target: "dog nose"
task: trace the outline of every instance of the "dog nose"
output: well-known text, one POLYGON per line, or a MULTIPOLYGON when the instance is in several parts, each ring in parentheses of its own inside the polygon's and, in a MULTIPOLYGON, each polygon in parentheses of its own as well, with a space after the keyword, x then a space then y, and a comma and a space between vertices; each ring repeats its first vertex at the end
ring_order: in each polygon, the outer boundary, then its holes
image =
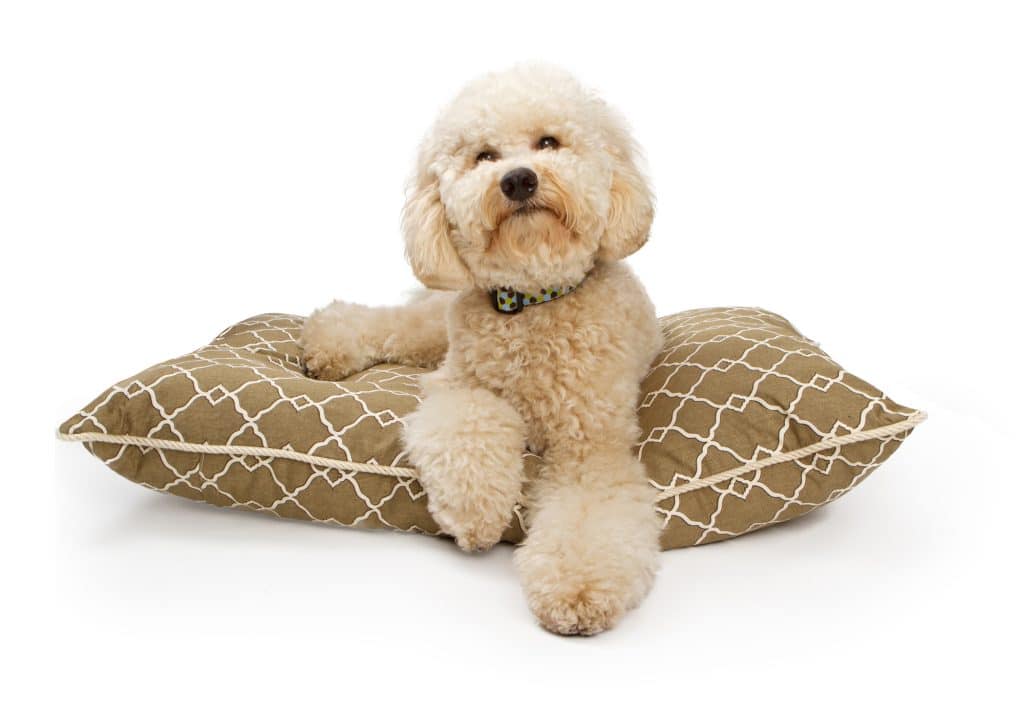
POLYGON ((528 168, 520 167, 510 171, 503 176, 500 182, 500 186, 504 195, 511 200, 518 201, 523 201, 529 198, 536 191, 538 184, 538 178, 535 172, 528 168))

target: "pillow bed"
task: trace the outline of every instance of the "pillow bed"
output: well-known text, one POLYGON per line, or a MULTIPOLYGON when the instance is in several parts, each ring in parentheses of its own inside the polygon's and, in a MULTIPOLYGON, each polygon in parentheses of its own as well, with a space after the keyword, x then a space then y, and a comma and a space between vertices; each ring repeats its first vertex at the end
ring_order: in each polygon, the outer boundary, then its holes
MULTIPOLYGON (((108 389, 59 428, 60 438, 80 442, 118 474, 147 487, 220 506, 248 508, 287 517, 353 526, 438 533, 427 511, 426 498, 402 450, 402 419, 418 405, 417 369, 383 363, 340 382, 322 382, 304 376, 297 339, 304 320, 296 315, 268 314, 244 320, 192 353, 158 364, 108 389)), ((657 492, 663 548, 683 547, 726 539, 802 515, 845 494, 887 459, 926 415, 896 404, 870 385, 847 372, 779 315, 753 308, 716 308, 688 311, 661 319, 666 345, 643 382, 638 406, 643 438, 636 449, 657 492)), ((516 543, 524 537, 524 512, 518 508, 503 540, 516 543)), ((528 477, 537 473, 538 457, 524 452, 528 477)))

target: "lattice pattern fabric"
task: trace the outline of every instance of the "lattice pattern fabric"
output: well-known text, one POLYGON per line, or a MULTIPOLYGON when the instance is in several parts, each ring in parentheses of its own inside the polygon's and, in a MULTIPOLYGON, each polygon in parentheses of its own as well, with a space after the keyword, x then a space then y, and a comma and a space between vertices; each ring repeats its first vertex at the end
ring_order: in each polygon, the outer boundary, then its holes
MULTIPOLYGON (((345 525, 437 533, 421 489, 400 445, 402 421, 419 403, 416 368, 382 364, 339 383, 311 380, 302 373, 297 342, 303 319, 285 314, 267 314, 242 321, 193 353, 161 363, 113 386, 60 427, 61 438, 79 441, 120 475, 150 488, 222 506, 243 507, 290 517, 345 525)), ((639 411, 643 435, 637 451, 657 492, 665 549, 723 540, 793 518, 842 496, 888 458, 925 415, 894 403, 875 388, 847 372, 778 315, 748 307, 689 311, 662 319, 666 345, 643 383, 639 411)), ((523 512, 519 509, 504 539, 515 543, 524 536, 523 512)), ((529 477, 537 473, 537 457, 524 453, 529 477)))

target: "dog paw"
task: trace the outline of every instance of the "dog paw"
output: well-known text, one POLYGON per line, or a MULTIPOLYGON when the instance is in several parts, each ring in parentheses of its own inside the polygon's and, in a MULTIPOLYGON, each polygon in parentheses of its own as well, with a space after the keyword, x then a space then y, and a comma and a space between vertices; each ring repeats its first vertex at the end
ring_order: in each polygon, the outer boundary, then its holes
POLYGON ((443 532, 455 539, 458 546, 466 552, 482 552, 488 550, 499 542, 510 521, 510 517, 494 517, 470 516, 446 509, 442 506, 428 505, 428 510, 443 532))
POLYGON ((618 622, 628 609, 623 595, 594 586, 585 585, 573 590, 555 591, 537 591, 530 597, 530 608, 541 625, 546 629, 557 634, 591 636, 610 629, 618 622))
POLYGON ((310 377, 319 380, 338 381, 364 370, 374 364, 374 360, 365 354, 361 355, 339 351, 330 351, 319 348, 306 346, 302 353, 301 362, 306 374, 310 377))
POLYGON ((368 320, 368 308, 339 301, 334 303, 314 313, 306 320, 298 342, 302 348, 301 362, 307 375, 318 380, 340 380, 362 371, 379 362, 378 349, 373 347, 375 335, 372 321, 368 320))
POLYGON ((541 625, 549 631, 563 635, 592 635, 611 629, 628 610, 635 606, 649 586, 644 574, 637 570, 632 574, 627 573, 614 561, 574 560, 570 551, 540 551, 530 547, 529 539, 526 545, 516 550, 516 562, 530 609, 541 625))
POLYGON ((627 611, 637 606, 651 588, 658 565, 657 529, 645 520, 631 530, 606 518, 603 529, 593 525, 578 526, 563 521, 553 528, 544 526, 551 521, 533 521, 542 525, 532 527, 524 544, 515 551, 515 560, 530 609, 543 627, 552 632, 564 635, 593 635, 614 627, 627 611))

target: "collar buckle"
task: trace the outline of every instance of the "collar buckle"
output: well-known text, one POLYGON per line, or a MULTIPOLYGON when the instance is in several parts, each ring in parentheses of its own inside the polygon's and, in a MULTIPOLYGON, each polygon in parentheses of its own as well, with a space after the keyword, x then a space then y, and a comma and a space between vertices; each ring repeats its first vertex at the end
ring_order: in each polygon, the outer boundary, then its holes
POLYGON ((522 311, 524 307, 524 300, 521 294, 510 290, 498 289, 491 292, 492 305, 498 312, 509 315, 518 313, 522 311))

